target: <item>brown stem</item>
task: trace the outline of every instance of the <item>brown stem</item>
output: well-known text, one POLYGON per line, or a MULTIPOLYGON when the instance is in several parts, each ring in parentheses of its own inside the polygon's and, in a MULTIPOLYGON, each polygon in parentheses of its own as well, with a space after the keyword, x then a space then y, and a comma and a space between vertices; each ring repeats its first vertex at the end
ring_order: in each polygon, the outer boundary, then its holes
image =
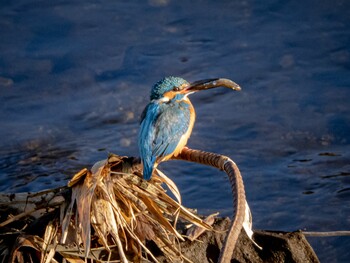
POLYGON ((177 157, 172 157, 175 159, 179 159, 194 162, 211 166, 215 167, 226 172, 230 180, 233 197, 233 202, 234 214, 229 231, 227 233, 224 245, 220 253, 218 263, 228 263, 231 261, 232 255, 243 225, 245 214, 246 204, 246 200, 244 186, 242 177, 238 168, 236 164, 228 157, 222 155, 196 150, 190 149, 185 147, 182 151, 177 157))

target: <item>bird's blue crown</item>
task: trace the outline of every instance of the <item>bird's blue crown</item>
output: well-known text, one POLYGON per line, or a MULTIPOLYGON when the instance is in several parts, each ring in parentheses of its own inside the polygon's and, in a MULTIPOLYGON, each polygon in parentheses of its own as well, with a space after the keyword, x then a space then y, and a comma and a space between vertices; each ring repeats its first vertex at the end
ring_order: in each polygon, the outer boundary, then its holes
POLYGON ((166 92, 173 90, 174 87, 178 87, 184 84, 188 84, 189 83, 185 80, 179 77, 175 77, 171 76, 170 77, 166 77, 157 82, 153 87, 151 91, 150 99, 152 100, 156 100, 161 98, 164 94, 166 92))

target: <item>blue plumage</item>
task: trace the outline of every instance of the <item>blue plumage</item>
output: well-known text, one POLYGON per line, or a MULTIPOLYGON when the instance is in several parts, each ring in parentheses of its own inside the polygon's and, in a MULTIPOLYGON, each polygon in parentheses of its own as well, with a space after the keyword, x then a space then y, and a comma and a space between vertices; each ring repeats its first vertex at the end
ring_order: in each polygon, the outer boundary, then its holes
POLYGON ((144 179, 149 180, 151 177, 154 169, 159 162, 167 160, 174 156, 178 155, 186 144, 191 133, 195 118, 195 112, 193 107, 187 96, 192 93, 201 90, 205 90, 221 86, 227 87, 236 90, 240 90, 240 87, 232 81, 227 79, 209 79, 195 82, 190 84, 184 79, 177 77, 168 77, 162 79, 153 86, 150 97, 150 102, 143 112, 141 119, 141 126, 138 139, 139 149, 141 160, 143 164, 143 173, 144 179))
POLYGON ((173 90, 174 87, 180 87, 181 85, 188 84, 186 85, 190 84, 185 80, 179 77, 175 77, 171 76, 170 77, 166 77, 157 82, 153 87, 151 91, 150 99, 153 100, 161 99, 163 96, 165 92, 173 90))
POLYGON ((162 100, 162 94, 172 90, 180 85, 188 83, 186 81, 180 78, 170 77, 171 78, 166 78, 154 85, 151 94, 152 101, 147 106, 142 114, 141 125, 138 141, 140 154, 144 169, 143 173, 146 180, 150 179, 154 168, 155 162, 173 153, 175 150, 181 138, 186 132, 190 125, 190 109, 191 105, 185 101, 183 101, 184 95, 178 94, 172 99, 166 100, 162 100))

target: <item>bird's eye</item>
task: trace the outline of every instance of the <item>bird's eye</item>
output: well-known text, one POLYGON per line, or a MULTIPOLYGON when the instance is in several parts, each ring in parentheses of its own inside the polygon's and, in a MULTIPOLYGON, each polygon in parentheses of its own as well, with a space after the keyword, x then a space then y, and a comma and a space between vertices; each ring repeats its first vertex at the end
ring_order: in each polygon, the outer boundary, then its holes
POLYGON ((180 87, 176 87, 176 85, 173 89, 173 91, 180 91, 182 89, 180 87))

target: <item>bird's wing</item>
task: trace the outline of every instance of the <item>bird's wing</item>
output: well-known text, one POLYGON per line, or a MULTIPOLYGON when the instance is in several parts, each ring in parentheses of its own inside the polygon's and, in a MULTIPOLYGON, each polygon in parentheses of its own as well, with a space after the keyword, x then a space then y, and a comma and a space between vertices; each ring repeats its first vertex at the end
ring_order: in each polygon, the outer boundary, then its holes
POLYGON ((139 135, 139 142, 140 155, 143 162, 145 170, 144 173, 148 174, 150 169, 152 169, 157 158, 162 158, 174 152, 183 134, 185 134, 189 127, 190 123, 190 113, 189 106, 186 102, 172 103, 167 104, 151 103, 147 106, 142 115, 140 132, 139 135))
POLYGON ((161 105, 163 109, 156 120, 155 131, 155 137, 153 141, 153 149, 152 153, 158 157, 164 157, 174 152, 176 148, 180 141, 181 137, 185 134, 189 127, 190 123, 190 114, 189 105, 184 102, 161 105))
POLYGON ((150 103, 144 110, 141 117, 141 125, 138 137, 139 152, 144 167, 143 171, 144 179, 149 180, 151 177, 155 161, 156 161, 156 156, 152 152, 152 147, 155 134, 155 126, 156 120, 159 114, 159 105, 154 103, 150 103))

